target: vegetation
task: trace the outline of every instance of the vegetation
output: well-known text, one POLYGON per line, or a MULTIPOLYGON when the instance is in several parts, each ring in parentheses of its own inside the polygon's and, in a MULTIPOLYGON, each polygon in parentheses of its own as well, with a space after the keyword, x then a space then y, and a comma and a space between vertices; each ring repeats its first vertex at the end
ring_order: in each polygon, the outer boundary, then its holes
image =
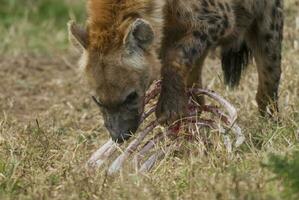
POLYGON ((298 150, 296 150, 289 156, 283 156, 271 155, 268 164, 264 165, 273 171, 276 175, 275 179, 282 179, 284 186, 285 194, 284 192, 284 197, 290 199, 298 199, 299 197, 299 172, 298 174, 299 168, 299 154, 298 150))
POLYGON ((83 21, 85 15, 84 8, 85 8, 84 1, 60 0, 2 0, 0 10, 0 33, 4 36, 4 40, 0 45, 0 53, 6 53, 11 52, 12 49, 20 51, 27 51, 29 48, 31 52, 38 52, 42 51, 47 52, 54 51, 58 49, 65 49, 67 46, 67 34, 65 34, 66 28, 65 24, 70 18, 80 20, 78 21, 83 21))
POLYGON ((206 63, 204 80, 205 86, 216 91, 232 102, 239 110, 239 122, 246 136, 246 143, 231 154, 227 154, 222 141, 214 132, 208 138, 212 145, 206 145, 202 142, 187 144, 175 155, 164 160, 151 174, 139 175, 124 169, 119 176, 108 177, 102 168, 95 173, 85 170, 85 163, 91 154, 109 137, 103 126, 103 120, 90 98, 90 91, 77 69, 77 59, 79 55, 68 48, 66 24, 71 17, 84 24, 85 12, 85 0, 2 0, 0 8, 0 101, 0 199, 134 199, 298 199, 298 176, 299 102, 299 50, 294 48, 294 41, 299 39, 299 33, 294 28, 299 6, 298 0, 286 0, 286 20, 283 53, 283 76, 279 95, 280 97, 281 121, 277 123, 261 118, 258 113, 255 98, 257 75, 254 65, 249 67, 241 82, 240 87, 231 92, 223 84, 220 62, 212 56, 206 63))

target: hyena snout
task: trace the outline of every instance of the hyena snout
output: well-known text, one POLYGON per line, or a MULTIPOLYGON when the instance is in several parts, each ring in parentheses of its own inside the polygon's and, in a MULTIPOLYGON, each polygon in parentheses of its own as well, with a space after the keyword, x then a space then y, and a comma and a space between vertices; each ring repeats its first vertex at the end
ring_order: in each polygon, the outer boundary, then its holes
POLYGON ((130 138, 137 130, 139 126, 141 117, 141 113, 140 115, 137 108, 136 110, 132 111, 132 110, 125 112, 127 111, 118 112, 112 112, 106 111, 104 115, 105 126, 109 132, 112 139, 114 141, 118 143, 122 143, 130 138))

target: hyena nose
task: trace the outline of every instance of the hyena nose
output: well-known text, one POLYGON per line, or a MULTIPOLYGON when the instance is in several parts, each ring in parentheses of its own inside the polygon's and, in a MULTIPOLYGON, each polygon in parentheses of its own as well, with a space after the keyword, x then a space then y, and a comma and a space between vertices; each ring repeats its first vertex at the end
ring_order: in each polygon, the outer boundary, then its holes
POLYGON ((113 124, 111 124, 106 123, 108 124, 105 125, 113 141, 117 142, 118 143, 122 143, 130 137, 129 134, 128 136, 129 131, 125 131, 120 129, 119 127, 111 125, 113 124))

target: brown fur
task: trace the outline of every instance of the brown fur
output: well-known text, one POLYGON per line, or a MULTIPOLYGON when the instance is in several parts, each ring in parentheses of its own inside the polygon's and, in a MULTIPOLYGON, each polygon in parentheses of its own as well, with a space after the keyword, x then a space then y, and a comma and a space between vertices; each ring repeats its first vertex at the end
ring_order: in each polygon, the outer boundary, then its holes
POLYGON ((149 21, 153 26, 157 26, 155 21, 162 16, 154 16, 157 14, 155 11, 157 5, 154 4, 152 0, 117 0, 119 1, 111 0, 89 0, 88 3, 88 24, 90 43, 90 48, 99 50, 102 53, 107 53, 107 51, 112 51, 121 47, 128 28, 137 18, 143 18, 149 21))
MULTIPOLYGON (((264 115, 268 114, 273 115, 278 111, 278 89, 281 72, 281 48, 283 24, 283 0, 195 0, 191 1, 179 0, 168 0, 164 10, 164 28, 162 46, 162 75, 163 79, 162 90, 158 105, 157 116, 171 122, 185 114, 186 96, 185 91, 186 87, 195 84, 202 86, 201 79, 201 71, 202 65, 207 54, 211 49, 218 47, 222 48, 222 60, 226 81, 229 85, 234 86, 238 84, 242 71, 247 64, 251 50, 257 63, 259 78, 259 84, 257 96, 257 100, 261 113, 264 115)), ((201 104, 204 101, 200 99, 201 104)))
MULTIPOLYGON (((88 0, 88 19, 87 23, 88 41, 88 46, 85 50, 85 54, 83 67, 90 83, 97 93, 105 103, 109 104, 109 100, 114 103, 123 98, 121 93, 128 87, 139 87, 134 84, 141 82, 138 80, 144 72, 146 70, 147 75, 151 80, 156 79, 159 75, 159 65, 157 61, 156 50, 159 45, 161 28, 160 24, 161 18, 159 8, 161 11, 161 5, 156 4, 151 0, 121 0, 117 1, 113 0, 88 0), (154 66, 147 69, 138 69, 127 66, 122 62, 121 57, 125 40, 132 24, 137 18, 142 18, 147 20, 153 28, 155 33, 155 40, 148 54, 144 54, 154 66)), ((143 83, 147 85, 149 83, 143 83)))
MULTIPOLYGON (((201 72, 204 61, 210 50, 220 46, 222 50, 222 61, 225 78, 225 82, 231 86, 235 86, 239 83, 242 70, 246 67, 252 52, 257 64, 259 76, 259 84, 257 100, 261 113, 265 114, 268 106, 273 114, 278 110, 277 102, 278 96, 278 89, 281 71, 281 49, 283 22, 283 0, 143 0, 88 0, 88 17, 86 33, 74 23, 70 24, 70 36, 80 42, 83 49, 83 67, 92 88, 105 108, 121 113, 123 118, 131 118, 129 110, 122 110, 126 106, 120 106, 128 98, 131 91, 137 92, 138 116, 143 108, 143 96, 150 83, 159 76, 160 64, 162 64, 162 92, 158 103, 157 116, 171 122, 184 114, 187 99, 185 92, 186 88, 196 84, 201 87, 201 72)), ((199 103, 203 104, 203 99, 198 99, 199 103)), ((109 124, 110 132, 113 126, 109 124)))
POLYGON ((145 0, 88 0, 88 14, 87 27, 85 31, 87 33, 86 39, 81 37, 86 35, 74 22, 69 23, 70 38, 81 45, 83 52, 81 64, 90 85, 100 103, 105 120, 105 124, 112 136, 116 140, 121 141, 134 131, 138 125, 143 109, 143 98, 147 89, 154 79, 158 79, 160 74, 160 62, 158 58, 157 50, 160 45, 160 40, 162 19, 161 15, 162 9, 161 1, 145 0))

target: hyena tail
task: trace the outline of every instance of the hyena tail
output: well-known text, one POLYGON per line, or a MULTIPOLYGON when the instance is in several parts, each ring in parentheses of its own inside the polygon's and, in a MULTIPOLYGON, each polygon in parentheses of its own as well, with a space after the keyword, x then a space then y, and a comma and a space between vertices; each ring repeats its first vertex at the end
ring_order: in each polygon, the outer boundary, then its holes
POLYGON ((232 88, 238 86, 241 78, 242 73, 246 68, 252 57, 251 51, 247 45, 245 41, 244 41, 233 47, 225 48, 222 49, 222 69, 224 73, 224 78, 225 84, 232 88))

